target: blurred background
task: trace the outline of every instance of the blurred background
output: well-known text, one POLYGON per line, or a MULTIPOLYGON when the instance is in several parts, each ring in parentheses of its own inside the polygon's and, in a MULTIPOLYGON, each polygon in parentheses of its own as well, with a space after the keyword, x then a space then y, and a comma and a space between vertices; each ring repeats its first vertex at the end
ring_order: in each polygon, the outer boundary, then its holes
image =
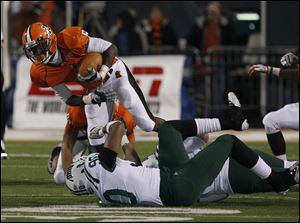
POLYGON ((82 26, 91 36, 103 38, 117 45, 121 58, 126 58, 150 55, 159 58, 165 56, 182 55, 184 59, 183 67, 179 70, 181 74, 180 100, 180 119, 188 119, 198 117, 212 117, 220 114, 225 108, 224 104, 228 91, 234 91, 238 96, 251 123, 251 127, 262 127, 261 118, 268 112, 279 108, 286 104, 299 101, 298 86, 300 82, 293 80, 279 79, 275 76, 257 76, 250 79, 246 71, 250 65, 260 63, 280 68, 280 59, 285 53, 298 50, 299 40, 299 1, 293 1, 184 1, 180 2, 166 1, 1 1, 1 28, 4 38, 3 47, 1 51, 1 69, 4 74, 7 99, 8 123, 8 128, 16 128, 14 121, 14 114, 18 112, 15 107, 15 93, 21 85, 16 84, 20 75, 25 75, 29 77, 29 74, 16 71, 24 56, 21 44, 21 35, 25 28, 32 22, 40 21, 49 24, 56 33, 69 26, 82 26), (215 24, 210 26, 206 24, 215 24))

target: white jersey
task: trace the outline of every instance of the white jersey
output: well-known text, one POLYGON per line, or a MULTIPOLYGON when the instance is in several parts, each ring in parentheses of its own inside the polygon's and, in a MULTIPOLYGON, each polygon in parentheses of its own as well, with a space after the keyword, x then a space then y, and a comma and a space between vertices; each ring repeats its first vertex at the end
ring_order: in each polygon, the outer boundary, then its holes
POLYGON ((85 173, 90 185, 96 196, 100 199, 102 203, 112 205, 130 204, 158 206, 162 206, 163 204, 159 196, 160 188, 160 170, 156 168, 150 168, 139 166, 135 166, 132 162, 123 160, 117 157, 115 169, 111 172, 105 169, 101 164, 97 152, 88 156, 85 162, 85 173))
MULTIPOLYGON (((129 110, 135 121, 138 127, 139 127, 145 131, 149 132, 153 130, 155 123, 149 115, 147 105, 143 101, 143 97, 140 90, 134 85, 135 82, 127 70, 125 65, 119 58, 115 58, 118 60, 111 66, 111 72, 108 73, 109 79, 98 89, 101 91, 105 91, 110 90, 114 91, 118 95, 118 99, 123 106, 129 110)), ((110 120, 106 117, 105 108, 94 104, 85 105, 85 113, 87 118, 88 128, 88 137, 92 128, 106 125, 110 120)), ((91 145, 98 145, 104 143, 105 139, 89 139, 91 145)))

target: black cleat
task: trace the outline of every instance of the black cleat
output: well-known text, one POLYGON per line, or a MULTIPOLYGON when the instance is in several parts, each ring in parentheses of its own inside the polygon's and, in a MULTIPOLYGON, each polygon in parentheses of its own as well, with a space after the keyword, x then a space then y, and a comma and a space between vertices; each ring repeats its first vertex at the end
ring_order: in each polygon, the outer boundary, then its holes
POLYGON ((283 172, 275 172, 271 173, 272 177, 270 176, 267 180, 272 186, 274 190, 275 191, 280 194, 286 194, 290 187, 299 183, 299 162, 296 162, 295 164, 288 169, 287 169, 283 172))
POLYGON ((232 129, 239 131, 247 130, 249 127, 249 125, 243 114, 241 107, 241 105, 237 97, 233 92, 229 92, 228 94, 229 110, 229 114, 231 122, 232 120, 233 127, 232 129))
POLYGON ((7 159, 7 155, 8 156, 6 152, 5 151, 5 146, 3 141, 1 139, 1 161, 3 159, 7 159))

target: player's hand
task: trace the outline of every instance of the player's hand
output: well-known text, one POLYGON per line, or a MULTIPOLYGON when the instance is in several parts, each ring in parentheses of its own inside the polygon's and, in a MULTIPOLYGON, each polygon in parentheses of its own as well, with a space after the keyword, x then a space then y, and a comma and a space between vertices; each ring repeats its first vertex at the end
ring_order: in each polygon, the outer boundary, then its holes
POLYGON ((89 138, 93 139, 97 139, 102 138, 105 134, 109 133, 110 127, 114 124, 119 122, 122 123, 121 121, 117 120, 113 121, 111 121, 106 124, 105 126, 101 126, 95 127, 90 130, 90 133, 89 138))
POLYGON ((102 138, 105 134, 107 132, 103 132, 104 128, 103 130, 104 127, 102 126, 98 126, 100 127, 95 127, 90 130, 90 133, 89 138, 92 139, 98 139, 102 138))
POLYGON ((98 104, 100 106, 102 102, 106 102, 107 100, 105 93, 101 91, 97 90, 93 91, 95 92, 91 92, 87 95, 83 96, 82 101, 83 99, 84 104, 98 104))
POLYGON ((249 68, 248 73, 250 76, 262 73, 265 74, 270 74, 271 72, 271 67, 269 66, 258 64, 254 65, 253 65, 249 68))
POLYGON ((282 66, 286 67, 290 67, 298 63, 299 60, 297 56, 290 52, 282 56, 281 60, 280 61, 282 65, 282 66))

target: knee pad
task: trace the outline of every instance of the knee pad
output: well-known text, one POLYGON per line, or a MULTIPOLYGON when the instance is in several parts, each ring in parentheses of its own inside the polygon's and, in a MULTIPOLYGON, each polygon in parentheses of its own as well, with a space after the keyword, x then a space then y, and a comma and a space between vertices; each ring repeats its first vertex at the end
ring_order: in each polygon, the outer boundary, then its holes
POLYGON ((271 112, 266 115, 265 116, 263 119, 263 124, 265 128, 266 133, 268 134, 272 134, 281 131, 279 130, 278 121, 276 117, 277 117, 277 116, 275 112, 271 112))

